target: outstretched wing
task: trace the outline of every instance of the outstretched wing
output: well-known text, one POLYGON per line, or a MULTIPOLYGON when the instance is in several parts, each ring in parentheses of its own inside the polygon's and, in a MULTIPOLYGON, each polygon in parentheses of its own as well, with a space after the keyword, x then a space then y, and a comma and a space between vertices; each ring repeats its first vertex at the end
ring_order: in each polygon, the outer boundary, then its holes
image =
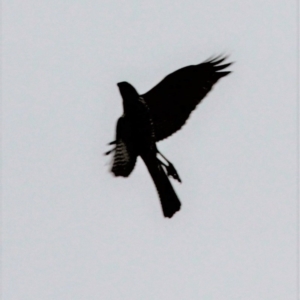
POLYGON ((157 141, 164 139, 176 132, 183 126, 191 113, 212 88, 215 83, 222 77, 228 75, 231 71, 220 71, 231 65, 231 63, 221 64, 227 57, 218 57, 196 65, 187 66, 172 73, 167 76, 153 88, 142 96, 149 107, 153 120, 156 138, 157 141))

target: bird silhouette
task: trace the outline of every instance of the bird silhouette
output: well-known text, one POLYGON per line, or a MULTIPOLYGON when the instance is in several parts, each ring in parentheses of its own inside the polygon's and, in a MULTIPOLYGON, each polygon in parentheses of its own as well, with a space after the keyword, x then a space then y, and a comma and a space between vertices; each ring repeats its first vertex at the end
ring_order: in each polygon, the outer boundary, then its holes
POLYGON ((221 64, 227 57, 218 57, 207 60, 197 65, 193 65, 182 68, 168 75, 160 82, 145 94, 139 95, 135 88, 127 82, 121 82, 117 84, 123 100, 123 115, 118 119, 116 129, 116 139, 108 145, 116 145, 113 149, 105 153, 107 155, 113 152, 114 153, 111 171, 115 176, 128 177, 134 168, 138 155, 142 158, 153 180, 159 196, 164 216, 170 218, 178 211, 180 210, 181 204, 168 178, 172 177, 177 181, 181 182, 179 175, 174 166, 157 148, 155 143, 168 137, 180 129, 185 123, 191 113, 212 88, 215 83, 221 78, 232 72, 223 70, 231 65, 231 63, 221 64), (164 162, 158 158, 159 154, 166 161, 164 162))

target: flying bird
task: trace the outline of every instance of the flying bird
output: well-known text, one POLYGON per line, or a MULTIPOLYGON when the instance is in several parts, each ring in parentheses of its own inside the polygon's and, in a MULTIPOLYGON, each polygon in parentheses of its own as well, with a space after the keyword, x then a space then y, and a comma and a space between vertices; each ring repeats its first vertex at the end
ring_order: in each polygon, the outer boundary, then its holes
POLYGON ((181 182, 179 175, 174 166, 157 148, 156 143, 168 137, 180 129, 185 123, 191 113, 212 88, 215 83, 221 78, 232 72, 223 70, 231 65, 231 63, 222 64, 227 57, 218 57, 207 60, 197 65, 186 66, 168 75, 160 82, 145 94, 140 95, 132 85, 127 82, 121 82, 117 84, 123 101, 123 115, 118 119, 116 129, 116 139, 108 145, 115 145, 113 149, 105 153, 107 155, 113 152, 114 153, 111 171, 115 176, 128 177, 133 170, 138 156, 142 158, 153 180, 159 196, 164 216, 170 218, 178 211, 180 210, 181 204, 170 182, 168 177, 172 177, 177 181, 181 182), (159 154, 165 161, 164 163, 158 156, 159 154))

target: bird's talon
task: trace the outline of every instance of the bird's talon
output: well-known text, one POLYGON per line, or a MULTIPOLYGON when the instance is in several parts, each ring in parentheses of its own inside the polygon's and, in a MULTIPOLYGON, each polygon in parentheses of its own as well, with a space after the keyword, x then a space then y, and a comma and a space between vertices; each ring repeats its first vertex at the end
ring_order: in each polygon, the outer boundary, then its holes
POLYGON ((173 177, 173 178, 181 183, 181 180, 173 164, 172 163, 168 163, 170 164, 166 167, 167 171, 167 175, 173 177))

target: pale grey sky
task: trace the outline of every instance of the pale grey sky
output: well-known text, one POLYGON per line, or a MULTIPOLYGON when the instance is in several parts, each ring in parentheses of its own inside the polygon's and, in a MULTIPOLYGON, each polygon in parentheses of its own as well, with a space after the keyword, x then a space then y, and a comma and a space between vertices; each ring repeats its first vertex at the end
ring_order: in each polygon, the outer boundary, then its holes
POLYGON ((79 300, 83 299, 178 300, 297 300, 296 256, 297 244, 297 172, 296 167, 297 147, 297 68, 296 1, 278 0, 225 1, 217 0, 204 1, 188 0, 117 1, 113 0, 61 1, 3 0, 2 116, 3 120, 2 239, 2 300, 79 300), (163 218, 155 188, 143 163, 139 161, 132 175, 126 179, 113 177, 109 172, 110 159, 102 154, 110 148, 105 145, 114 138, 116 121, 122 112, 122 103, 116 83, 125 80, 133 84, 140 93, 146 92, 170 72, 187 65, 200 63, 211 55, 230 54, 229 59, 236 62, 231 68, 232 74, 220 80, 180 131, 157 145, 177 167, 183 183, 172 182, 182 202, 182 210, 171 219, 163 218))

